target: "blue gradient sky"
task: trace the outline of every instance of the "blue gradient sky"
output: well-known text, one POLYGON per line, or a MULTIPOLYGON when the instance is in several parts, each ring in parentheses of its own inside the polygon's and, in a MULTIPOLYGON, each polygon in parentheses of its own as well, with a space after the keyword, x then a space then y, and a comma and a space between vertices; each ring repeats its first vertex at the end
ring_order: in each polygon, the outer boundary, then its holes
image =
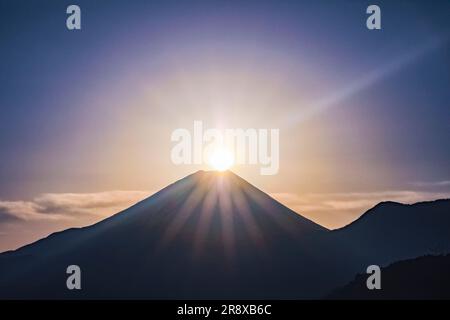
POLYGON ((194 120, 203 120, 211 127, 280 128, 281 150, 279 175, 261 178, 256 168, 238 167, 235 171, 265 191, 275 195, 293 208, 306 212, 317 221, 336 226, 354 218, 356 213, 324 217, 326 209, 314 209, 314 203, 297 205, 294 199, 348 193, 412 192, 444 195, 449 191, 450 171, 450 89, 450 1, 88 1, 1 1, 0 6, 0 151, 0 201, 28 201, 43 193, 92 193, 113 190, 157 190, 200 167, 175 167, 170 161, 170 132, 179 127, 191 128, 194 120), (65 8, 75 2, 82 9, 82 31, 67 31, 65 8), (382 31, 369 31, 365 25, 367 5, 374 3, 382 8, 382 31))

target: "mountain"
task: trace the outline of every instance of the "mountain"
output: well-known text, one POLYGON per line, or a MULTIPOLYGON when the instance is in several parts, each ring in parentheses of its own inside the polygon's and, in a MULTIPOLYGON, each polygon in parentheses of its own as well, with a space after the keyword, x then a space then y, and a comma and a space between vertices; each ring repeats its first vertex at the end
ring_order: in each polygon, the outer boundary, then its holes
POLYGON ((450 252, 450 200, 437 200, 409 205, 392 202, 382 202, 369 210, 354 222, 340 229, 332 231, 330 235, 330 240, 345 246, 364 261, 371 264, 385 265, 396 261, 408 259, 429 254, 438 254, 450 252))
POLYGON ((336 290, 327 298, 332 299, 416 299, 450 299, 450 255, 442 255, 438 256, 426 256, 397 262, 381 269, 381 290, 367 290, 366 284, 367 276, 366 274, 357 275, 355 279, 347 285, 336 290))
POLYGON ((322 254, 316 238, 326 234, 328 230, 297 214, 231 172, 222 173, 199 171, 173 184, 130 208, 92 226, 60 232, 17 250, 0 255, 0 297, 8 298, 261 298, 302 297, 321 294, 327 287, 327 278, 335 277, 326 273, 326 265, 321 263, 322 254), (67 275, 65 271, 68 265, 79 265, 82 272, 82 290, 68 291, 65 286, 67 275), (319 283, 313 279, 322 279, 319 283))
POLYGON ((135 205, 92 226, 65 230, 14 251, 0 253, 0 298, 79 299, 96 299, 100 298, 127 299, 293 299, 325 297, 332 289, 346 285, 356 274, 364 271, 369 264, 385 265, 409 257, 416 257, 435 251, 450 252, 449 215, 450 200, 421 203, 411 206, 392 203, 380 203, 350 225, 338 230, 330 231, 294 212, 233 173, 199 171, 174 183, 135 205), (67 290, 66 285, 66 267, 77 264, 81 269, 82 290, 67 290))

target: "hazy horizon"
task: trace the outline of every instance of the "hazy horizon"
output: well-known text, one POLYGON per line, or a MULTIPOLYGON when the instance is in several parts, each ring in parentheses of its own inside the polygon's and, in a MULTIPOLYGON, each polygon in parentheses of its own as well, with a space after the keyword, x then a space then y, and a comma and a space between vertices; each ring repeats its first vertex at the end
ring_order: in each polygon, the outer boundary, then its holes
MULTIPOLYGON (((27 203, 22 203, 22 214, 31 216, 45 213, 47 209, 51 212, 53 206, 62 212, 66 211, 77 214, 78 217, 60 216, 55 219, 53 224, 44 218, 45 227, 35 230, 28 228, 24 230, 17 229, 19 237, 9 237, 7 241, 0 243, 0 252, 16 249, 45 237, 54 232, 62 231, 68 228, 89 226, 129 208, 135 204, 152 196, 160 190, 154 192, 138 190, 132 191, 117 190, 104 192, 85 194, 80 193, 46 194, 32 200, 27 203)), ((369 209, 384 201, 391 201, 409 204, 425 201, 431 201, 443 199, 448 199, 448 195, 442 193, 442 198, 432 199, 412 192, 398 193, 392 193, 390 198, 383 198, 389 196, 388 191, 379 195, 371 194, 372 199, 364 200, 348 200, 349 198, 353 199, 359 195, 337 194, 309 194, 313 199, 292 199, 285 199, 290 195, 282 194, 267 194, 296 213, 330 230, 338 229, 352 223, 365 213, 369 209), (339 223, 330 223, 327 216, 333 204, 336 211, 341 211, 346 217, 339 217, 339 223), (340 197, 344 198, 330 205, 330 199, 334 199, 340 197), (314 207, 308 207, 308 203, 315 203, 314 207), (296 208, 306 208, 306 211, 300 211, 296 208), (298 205, 295 201, 301 202, 298 205)), ((182 180, 190 175, 200 171, 215 172, 219 175, 223 174, 215 170, 197 170, 178 180, 182 180)), ((39 227, 39 218, 34 223, 39 227)), ((29 225, 34 225, 32 220, 29 225)))

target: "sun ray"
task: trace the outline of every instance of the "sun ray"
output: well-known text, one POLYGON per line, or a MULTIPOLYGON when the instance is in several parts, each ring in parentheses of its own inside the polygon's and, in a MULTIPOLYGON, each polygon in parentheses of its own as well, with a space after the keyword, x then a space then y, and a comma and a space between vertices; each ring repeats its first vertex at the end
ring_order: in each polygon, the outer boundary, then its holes
POLYGON ((258 248, 262 250, 265 242, 263 235, 254 216, 252 215, 247 198, 245 194, 241 189, 241 186, 238 186, 235 192, 231 194, 234 209, 236 210, 239 216, 243 221, 244 226, 253 242, 258 248))
POLYGON ((180 231, 187 221, 193 212, 199 205, 202 201, 204 196, 204 185, 200 182, 197 187, 193 190, 191 192, 185 201, 180 212, 177 213, 165 231, 162 241, 162 245, 165 246, 169 244, 176 236, 180 231))

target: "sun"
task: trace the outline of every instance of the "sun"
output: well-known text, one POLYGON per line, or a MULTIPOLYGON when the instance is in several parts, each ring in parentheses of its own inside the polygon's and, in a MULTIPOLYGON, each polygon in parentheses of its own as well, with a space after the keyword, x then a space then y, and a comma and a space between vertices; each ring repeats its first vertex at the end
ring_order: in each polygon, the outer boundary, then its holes
POLYGON ((211 153, 208 158, 208 164, 216 170, 220 171, 224 171, 229 169, 234 163, 234 158, 233 153, 229 150, 223 147, 219 147, 214 149, 211 153))

